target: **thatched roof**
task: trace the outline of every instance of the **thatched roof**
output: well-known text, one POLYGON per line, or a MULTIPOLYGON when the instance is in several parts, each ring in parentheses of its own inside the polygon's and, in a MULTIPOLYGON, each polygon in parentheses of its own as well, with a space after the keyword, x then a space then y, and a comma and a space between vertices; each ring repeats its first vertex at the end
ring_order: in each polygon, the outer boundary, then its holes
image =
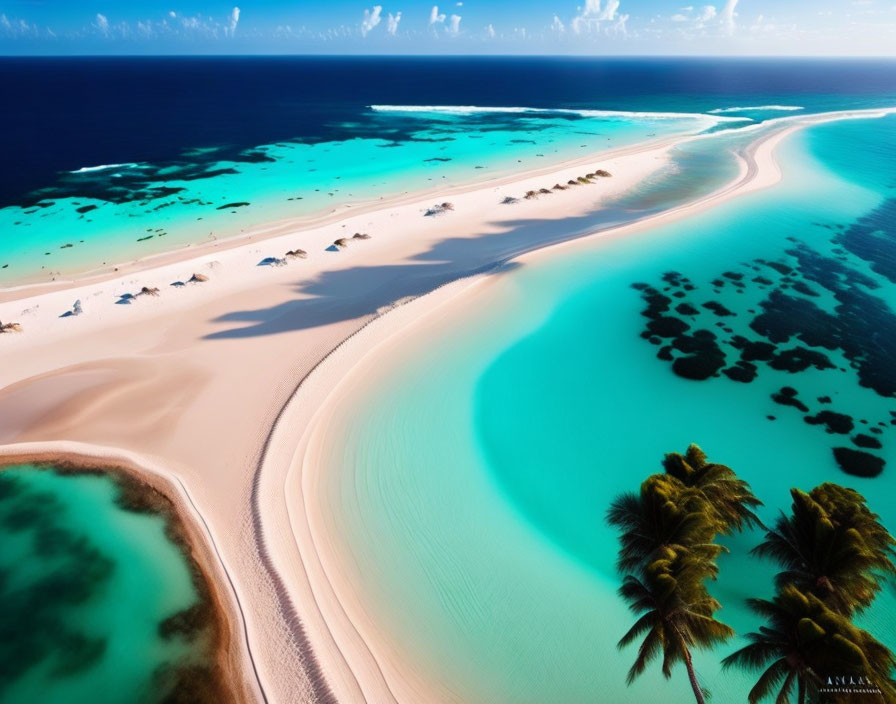
POLYGON ((553 186, 553 190, 567 190, 568 187, 558 183, 553 186))
POLYGON ((23 330, 22 326, 18 323, 5 323, 0 322, 0 333, 20 332, 23 330))
POLYGON ((372 239, 370 235, 366 233, 356 233, 353 235, 353 239, 360 240, 365 240, 372 239))
POLYGON ((518 199, 514 197, 510 196, 506 196, 502 201, 502 204, 514 204, 518 202, 518 199))
POLYGON ((210 279, 208 276, 200 273, 195 273, 188 279, 188 283, 206 282, 210 279))
POLYGON ((286 252, 285 257, 288 258, 307 258, 307 251, 300 249, 290 250, 290 251, 286 252))
POLYGON ((598 170, 594 172, 594 176, 599 177, 605 178, 608 177, 612 177, 611 173, 605 170, 601 169, 598 170))
POLYGON ((342 248, 347 247, 349 241, 345 238, 339 238, 334 241, 333 244, 334 246, 342 248))
POLYGON ((551 192, 549 189, 545 188, 541 188, 540 190, 539 188, 539 193, 544 194, 551 194, 551 192))
POLYGON ((149 287, 145 286, 141 288, 141 290, 138 295, 159 296, 159 288, 155 287, 149 287))

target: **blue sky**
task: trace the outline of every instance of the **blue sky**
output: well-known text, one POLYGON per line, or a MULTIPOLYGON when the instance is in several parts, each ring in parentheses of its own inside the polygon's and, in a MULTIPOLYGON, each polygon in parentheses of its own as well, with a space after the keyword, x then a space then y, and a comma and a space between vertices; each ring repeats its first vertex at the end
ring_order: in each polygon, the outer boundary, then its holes
POLYGON ((439 2, 411 0, 224 0, 0 0, 0 54, 324 53, 331 54, 649 54, 896 55, 896 0, 717 0, 711 3, 669 0, 457 0, 439 2))

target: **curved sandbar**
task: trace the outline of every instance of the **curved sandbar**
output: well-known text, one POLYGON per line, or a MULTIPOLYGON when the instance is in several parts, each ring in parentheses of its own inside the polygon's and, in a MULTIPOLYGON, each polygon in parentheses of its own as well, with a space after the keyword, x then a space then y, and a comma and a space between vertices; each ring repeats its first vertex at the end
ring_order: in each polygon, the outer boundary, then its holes
MULTIPOLYGON (((422 217, 434 199, 391 204, 321 225, 185 260, 182 254, 168 263, 54 290, 6 292, 0 307, 0 320, 20 321, 25 331, 0 337, 5 363, 0 370, 0 443, 28 443, 29 452, 59 453, 58 440, 114 448, 115 455, 152 459, 133 462, 137 472, 151 464, 177 479, 208 531, 201 537, 215 547, 233 587, 232 612, 241 611, 259 678, 269 701, 388 701, 427 691, 424 675, 402 672, 400 659, 379 651, 361 614, 354 613, 327 561, 326 537, 315 532, 315 505, 300 493, 314 477, 301 471, 305 451, 336 382, 379 340, 474 284, 488 285, 484 272, 530 260, 539 254, 518 255, 549 244, 591 234, 602 203, 634 186, 665 163, 671 144, 635 147, 499 185, 471 188, 451 195, 454 211, 436 218, 422 217), (509 206, 499 205, 503 199, 571 180, 596 168, 607 168, 615 177, 509 206), (294 249, 297 244, 310 253, 308 259, 275 268, 256 266, 261 259, 294 249), (326 252, 331 243, 356 231, 372 234, 371 241, 353 242, 342 252, 326 252), (160 297, 142 297, 129 306, 115 303, 121 295, 145 287, 161 287, 160 297), (167 286, 196 272, 210 280, 176 289, 167 286), (83 303, 84 315, 59 319, 76 298, 83 303)), ((659 217, 678 217, 775 181, 772 140, 749 151, 737 183, 712 196, 659 217)), ((829 116, 782 125, 770 140, 781 139, 785 131, 829 116)), ((599 234, 619 234, 659 221, 655 219, 599 234)))
MULTIPOLYGON (((261 495, 258 512, 278 521, 288 521, 292 540, 279 539, 269 544, 272 555, 279 558, 284 579, 294 579, 294 593, 302 595, 303 603, 316 606, 316 613, 306 609, 306 624, 318 623, 312 643, 326 669, 339 673, 329 678, 340 697, 350 701, 449 702, 460 701, 456 692, 435 686, 425 673, 411 668, 378 632, 378 626, 365 611, 358 596, 359 585, 335 556, 334 544, 340 539, 327 530, 329 507, 318 502, 321 473, 328 470, 322 430, 334 420, 335 409, 362 394, 368 379, 375 378, 378 361, 412 357, 416 344, 441 325, 443 320, 460 318, 488 293, 493 278, 483 273, 455 280, 380 316, 339 346, 303 380, 273 429, 266 457, 259 468, 261 495)), ((731 184, 704 199, 622 227, 596 233, 592 237, 619 236, 687 216, 735 197, 775 185, 782 177, 774 156, 776 147, 791 133, 810 124, 839 119, 876 116, 848 114, 819 116, 782 125, 750 146, 744 155, 745 162, 738 178, 731 184)), ((583 246, 584 237, 517 256, 494 269, 530 263, 561 250, 583 246)))

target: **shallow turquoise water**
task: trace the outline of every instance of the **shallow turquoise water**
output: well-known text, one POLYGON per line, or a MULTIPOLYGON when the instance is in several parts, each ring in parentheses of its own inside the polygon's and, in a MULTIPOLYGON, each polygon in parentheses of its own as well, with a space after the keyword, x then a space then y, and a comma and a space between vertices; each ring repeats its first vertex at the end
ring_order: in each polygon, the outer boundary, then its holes
MULTIPOLYGON (((78 197, 46 198, 36 205, 0 207, 0 286, 36 276, 43 279, 121 262, 193 244, 237 235, 248 227, 287 218, 328 212, 343 204, 369 201, 399 193, 492 178, 517 170, 537 168, 582 155, 673 134, 696 133, 713 124, 714 117, 651 117, 526 112, 499 114, 490 126, 478 114, 386 111, 382 116, 382 138, 357 138, 311 144, 288 142, 258 146, 253 152, 256 161, 210 163, 201 174, 192 174, 189 180, 161 180, 145 185, 146 198, 136 199, 123 188, 116 192, 116 184, 145 168, 146 164, 92 165, 62 177, 61 183, 75 189, 94 190, 125 201, 78 197), (390 140, 390 118, 417 125, 410 139, 390 140)), ((343 131, 350 136, 352 128, 347 124, 343 131)))
POLYGON ((166 691, 159 678, 164 669, 195 661, 194 647, 180 637, 164 638, 158 633, 161 621, 195 604, 197 599, 188 566, 179 549, 166 538, 162 517, 124 511, 115 504, 118 489, 109 478, 92 475, 64 475, 20 465, 0 472, 0 701, 4 704, 35 703, 158 702, 166 691))
MULTIPOLYGON (((343 558, 356 577, 356 595, 403 658, 470 702, 688 702, 693 700, 683 670, 666 682, 654 666, 630 688, 624 682, 635 649, 619 652, 615 645, 632 620, 617 596, 616 537, 603 520, 610 499, 659 469, 662 456, 697 441, 713 459, 733 466, 765 503, 764 518, 790 506, 788 490, 833 481, 859 489, 891 530, 895 530, 893 396, 880 392, 893 378, 886 365, 870 364, 874 344, 892 353, 896 288, 892 266, 896 243, 890 214, 896 190, 896 117, 821 125, 790 138, 779 152, 785 180, 773 189, 751 194, 687 219, 626 237, 604 241, 518 269, 489 287, 489 299, 438 324, 401 363, 387 364, 357 407, 340 409, 328 435, 332 466, 318 497, 328 508, 332 529, 345 537, 343 558), (836 314, 843 300, 856 295, 862 315, 836 318, 853 339, 866 332, 863 357, 815 346, 834 367, 793 373, 761 363, 751 384, 720 376, 699 382, 679 377, 656 355, 660 346, 643 339, 645 302, 631 284, 643 282, 663 290, 665 272, 680 271, 695 289, 684 296, 700 309, 689 324, 715 330, 722 340, 736 333, 756 338, 753 324, 774 289, 817 306, 818 313, 836 314), (862 432, 884 445, 871 453, 887 461, 885 472, 873 480, 849 476, 836 466, 831 447, 856 447, 849 438, 862 432), (855 427, 848 435, 830 434, 770 397, 783 386, 794 386, 813 414, 827 408, 850 416, 855 427), (720 319, 701 305, 713 299, 737 314, 720 319), (790 279, 756 260, 787 263, 795 272, 790 279), (726 272, 744 275, 745 286, 713 283, 726 272), (792 287, 801 280, 818 296, 804 295, 792 287), (883 378, 869 384, 866 375, 884 368, 883 378), (849 267, 855 280, 848 284, 839 266, 849 267), (829 281, 829 290, 806 272, 829 281), (752 283, 764 274, 770 285, 752 283)), ((724 605, 720 618, 742 634, 759 626, 742 600, 771 594, 774 568, 746 556, 759 535, 734 536, 713 590, 724 605)), ((737 640, 696 657, 697 671, 717 702, 744 701, 754 678, 737 672, 721 673, 719 660, 743 643, 737 640)), ((896 600, 891 592, 880 597, 861 623, 892 648, 896 600)), ((729 365, 738 356, 724 345, 729 365)), ((778 349, 802 342, 794 337, 778 349)))

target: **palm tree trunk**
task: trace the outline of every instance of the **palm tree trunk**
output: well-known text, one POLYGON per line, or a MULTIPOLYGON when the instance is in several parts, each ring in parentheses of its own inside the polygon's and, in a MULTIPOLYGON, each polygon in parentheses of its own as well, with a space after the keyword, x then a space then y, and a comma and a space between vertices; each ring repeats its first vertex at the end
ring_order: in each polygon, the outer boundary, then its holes
POLYGON ((805 704, 806 692, 805 681, 804 677, 800 674, 797 675, 798 689, 797 704, 805 704))
POLYGON ((685 649, 685 662, 689 678, 696 700, 698 704, 706 704, 705 700, 694 670, 691 656, 689 651, 685 649))

